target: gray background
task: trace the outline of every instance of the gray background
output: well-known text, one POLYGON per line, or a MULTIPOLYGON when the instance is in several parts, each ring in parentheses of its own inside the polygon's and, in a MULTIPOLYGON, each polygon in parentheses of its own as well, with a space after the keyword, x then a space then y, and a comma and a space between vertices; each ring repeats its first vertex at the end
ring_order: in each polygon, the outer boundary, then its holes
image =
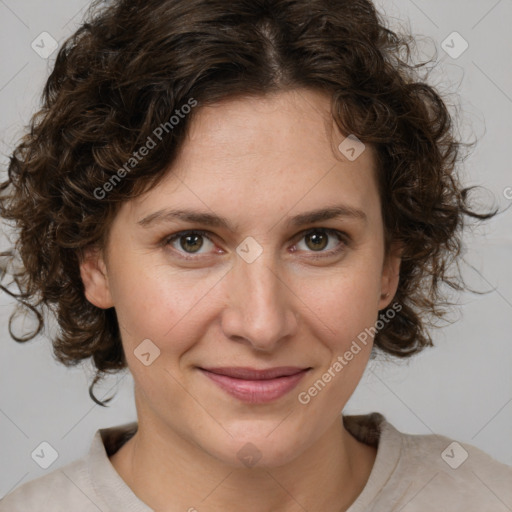
MULTIPOLYGON (((409 362, 398 363, 372 362, 345 411, 350 413, 381 412, 400 430, 416 434, 440 433, 477 446, 501 461, 512 465, 512 231, 512 209, 466 237, 468 247, 464 272, 469 284, 481 290, 495 290, 485 295, 463 294, 457 322, 435 333, 436 348, 425 352, 409 362)), ((512 202, 512 177, 510 160, 512 105, 512 0, 506 0, 428 0, 379 0, 376 5, 392 18, 395 29, 399 24, 421 36, 422 52, 437 59, 438 65, 430 80, 462 114, 461 133, 467 138, 477 137, 480 142, 465 165, 465 179, 468 184, 484 184, 489 192, 483 198, 489 200, 494 195, 496 203, 504 208, 512 202), (469 43, 469 48, 457 58, 449 57, 440 45, 455 30, 469 43)), ((66 464, 84 455, 96 430, 136 419, 133 397, 133 380, 127 371, 107 379, 98 389, 98 397, 118 393, 108 409, 97 406, 89 399, 87 389, 92 376, 91 365, 68 369, 54 361, 49 339, 42 336, 23 346, 10 339, 6 325, 14 302, 3 293, 0 301, 0 498, 21 484, 66 464), (58 459, 46 470, 39 467, 30 456, 43 440, 50 443, 58 453, 58 459)), ((4 169, 9 153, 38 104, 41 89, 56 53, 45 60, 30 47, 44 30, 60 43, 75 30, 88 3, 84 0, 30 1, 0 0, 0 109, 0 162, 4 169)))

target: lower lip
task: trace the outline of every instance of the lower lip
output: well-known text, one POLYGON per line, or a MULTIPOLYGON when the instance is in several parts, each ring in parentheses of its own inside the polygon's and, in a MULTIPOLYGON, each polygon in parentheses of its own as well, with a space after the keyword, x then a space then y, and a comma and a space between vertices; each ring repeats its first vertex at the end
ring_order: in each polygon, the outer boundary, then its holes
POLYGON ((239 379, 217 374, 201 369, 202 372, 222 389, 234 397, 248 403, 255 404, 262 404, 276 400, 288 393, 294 388, 304 376, 308 370, 304 370, 294 375, 264 380, 247 380, 239 379))

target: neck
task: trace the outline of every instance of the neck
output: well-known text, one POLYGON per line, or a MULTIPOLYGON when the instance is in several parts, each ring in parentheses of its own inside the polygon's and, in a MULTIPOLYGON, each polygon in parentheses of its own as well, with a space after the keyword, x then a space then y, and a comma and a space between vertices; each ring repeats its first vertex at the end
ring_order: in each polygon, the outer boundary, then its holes
POLYGON ((328 510, 346 511, 361 492, 368 479, 375 460, 376 449, 359 442, 345 429, 340 416, 317 441, 289 463, 278 467, 255 466, 251 468, 239 468, 224 463, 164 425, 154 422, 146 422, 139 420, 138 432, 110 458, 112 465, 135 494, 151 508, 160 512, 194 511, 203 512, 222 510, 228 512, 243 509, 247 512, 268 512, 279 510, 284 512, 328 510))

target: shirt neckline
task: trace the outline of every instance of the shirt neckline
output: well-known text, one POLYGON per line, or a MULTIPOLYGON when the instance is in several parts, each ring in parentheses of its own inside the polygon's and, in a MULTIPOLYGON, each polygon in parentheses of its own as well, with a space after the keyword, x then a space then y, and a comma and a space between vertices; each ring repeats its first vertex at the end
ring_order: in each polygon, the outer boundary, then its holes
POLYGON ((88 472, 91 483, 96 493, 112 511, 122 510, 128 512, 155 512, 136 495, 117 472, 108 457, 120 448, 137 430, 138 422, 134 421, 117 426, 97 430, 90 448, 88 456, 88 472))
POLYGON ((391 478, 397 467, 403 452, 403 435, 386 420, 384 416, 379 413, 372 413, 367 415, 355 416, 342 416, 345 426, 358 440, 377 447, 377 453, 375 461, 366 484, 359 495, 346 512, 366 512, 377 499, 379 495, 391 478))

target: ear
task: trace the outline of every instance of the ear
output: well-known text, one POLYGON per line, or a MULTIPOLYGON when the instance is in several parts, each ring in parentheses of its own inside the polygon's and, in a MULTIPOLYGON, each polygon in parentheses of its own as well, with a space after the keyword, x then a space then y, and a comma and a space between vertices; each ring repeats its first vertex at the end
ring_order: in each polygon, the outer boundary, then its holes
POLYGON ((102 252, 98 247, 91 247, 84 250, 80 258, 80 273, 82 281, 84 285, 86 299, 92 304, 103 309, 107 309, 114 306, 112 299, 109 286, 107 271, 102 252))
POLYGON ((386 257, 383 266, 381 281, 381 294, 379 299, 378 308, 380 310, 384 309, 389 306, 397 290, 399 281, 402 249, 401 246, 395 243, 396 244, 392 244, 386 257))

